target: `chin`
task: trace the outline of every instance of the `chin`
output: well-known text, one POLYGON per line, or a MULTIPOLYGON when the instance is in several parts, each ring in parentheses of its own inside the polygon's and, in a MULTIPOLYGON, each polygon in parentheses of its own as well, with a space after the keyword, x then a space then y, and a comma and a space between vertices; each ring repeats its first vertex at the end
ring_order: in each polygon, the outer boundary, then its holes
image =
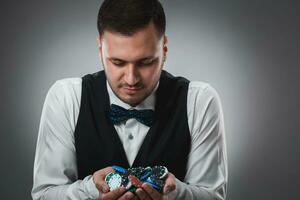
POLYGON ((132 106, 135 106, 142 102, 145 98, 146 97, 137 96, 133 96, 125 95, 120 98, 123 102, 124 102, 132 106))
POLYGON ((124 102, 130 105, 137 105, 143 101, 147 96, 146 94, 140 93, 141 91, 139 93, 135 94, 128 94, 124 92, 120 93, 120 94, 119 98, 124 102))
POLYGON ((136 106, 137 105, 143 101, 142 99, 130 98, 126 98, 121 100, 125 101, 124 102, 132 106, 136 106))

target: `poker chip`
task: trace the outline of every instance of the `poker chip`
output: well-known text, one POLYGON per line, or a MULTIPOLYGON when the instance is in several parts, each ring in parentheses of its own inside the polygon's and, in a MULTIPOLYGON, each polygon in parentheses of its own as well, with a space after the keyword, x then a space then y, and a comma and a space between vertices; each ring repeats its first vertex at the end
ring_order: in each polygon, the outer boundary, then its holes
POLYGON ((124 171, 125 172, 121 174, 122 178, 122 183, 121 185, 125 187, 128 187, 129 181, 128 176, 130 175, 134 175, 136 177, 141 177, 142 173, 143 175, 144 169, 143 167, 138 167, 136 168, 129 168, 124 171))
POLYGON ((142 187, 142 184, 145 182, 151 186, 158 191, 161 192, 164 186, 164 180, 166 177, 168 173, 168 169, 164 166, 144 167, 137 167, 125 169, 119 166, 115 165, 111 167, 116 171, 110 173, 105 177, 105 181, 106 181, 111 191, 119 187, 125 187, 127 191, 133 192, 134 193, 136 189, 142 187))
POLYGON ((128 189, 132 188, 133 185, 131 181, 128 181, 127 185, 125 187, 126 190, 130 190, 128 189))
POLYGON ((145 181, 152 173, 152 171, 151 167, 146 167, 144 170, 144 172, 140 179, 141 181, 145 181))
POLYGON ((161 179, 165 178, 167 176, 168 172, 167 168, 164 166, 154 166, 152 169, 152 175, 160 178, 161 179))
POLYGON ((114 166, 111 167, 116 171, 120 173, 124 173, 125 171, 125 169, 119 166, 114 165, 114 166))
POLYGON ((138 178, 133 175, 129 175, 128 178, 130 182, 131 182, 134 187, 138 188, 142 187, 142 183, 138 178))
POLYGON ((122 179, 121 183, 121 187, 122 186, 126 188, 129 183, 129 181, 128 176, 127 176, 123 174, 121 174, 122 179))
POLYGON ((134 193, 135 193, 135 192, 137 188, 133 187, 132 187, 128 190, 127 191, 134 193))
POLYGON ((162 188, 161 188, 153 183, 154 182, 148 181, 146 181, 148 185, 149 185, 158 191, 161 192, 162 188))
POLYGON ((112 172, 108 174, 107 174, 105 178, 105 180, 108 185, 110 189, 110 191, 111 191, 120 187, 122 182, 122 178, 120 174, 116 172, 112 172))
POLYGON ((149 182, 156 185, 157 186, 161 188, 164 187, 164 181, 160 179, 159 178, 152 175, 153 176, 148 177, 147 182, 149 182))
POLYGON ((145 168, 141 167, 138 167, 134 168, 127 168, 129 169, 125 170, 124 175, 128 177, 129 175, 133 175, 137 177, 141 177, 141 176, 144 172, 145 168))

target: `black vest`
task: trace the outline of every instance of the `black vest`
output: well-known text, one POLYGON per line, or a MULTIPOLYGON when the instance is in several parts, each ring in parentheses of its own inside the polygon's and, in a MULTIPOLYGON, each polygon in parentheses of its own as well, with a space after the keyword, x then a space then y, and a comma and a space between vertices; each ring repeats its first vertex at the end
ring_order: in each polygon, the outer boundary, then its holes
MULTIPOLYGON (((166 71, 162 71, 159 86, 156 92, 155 117, 153 125, 151 126, 133 163, 132 167, 163 165, 179 179, 183 181, 186 173, 186 167, 191 141, 187 115, 187 96, 189 81, 181 77, 174 77, 166 71)), ((116 131, 108 116, 110 105, 106 84, 106 77, 104 71, 100 71, 96 73, 85 75, 82 79, 82 89, 80 110, 75 130, 75 143, 77 160, 78 178, 82 179, 98 170, 108 166, 117 165, 127 168, 130 167, 124 150, 122 144, 116 131)))

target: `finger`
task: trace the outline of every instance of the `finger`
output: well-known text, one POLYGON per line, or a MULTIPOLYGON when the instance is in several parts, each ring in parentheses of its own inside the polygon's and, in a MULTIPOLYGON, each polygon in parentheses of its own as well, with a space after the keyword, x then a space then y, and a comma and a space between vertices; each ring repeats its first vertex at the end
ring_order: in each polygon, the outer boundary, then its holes
POLYGON ((151 199, 153 199, 157 200, 162 199, 162 194, 157 191, 152 187, 148 184, 147 183, 143 183, 142 187, 147 193, 149 195, 151 199))
MULTIPOLYGON (((94 176, 94 180, 93 180, 95 184, 97 189, 101 192, 104 193, 109 192, 109 190, 110 190, 108 185, 102 177, 98 177, 94 176)), ((99 176, 101 176, 100 174, 99 176)))
POLYGON ((109 191, 109 188, 107 184, 104 179, 105 179, 105 176, 109 173, 113 171, 114 170, 110 167, 105 167, 107 168, 104 168, 95 172, 93 175, 93 181, 95 184, 97 188, 100 192, 105 193, 109 191))
POLYGON ((134 200, 142 200, 137 196, 135 195, 133 199, 134 200))
POLYGON ((103 194, 102 195, 102 199, 104 200, 108 200, 117 199, 123 195, 126 191, 127 190, 123 187, 119 187, 121 188, 118 188, 110 192, 103 194))
POLYGON ((97 189, 103 193, 106 193, 110 191, 109 187, 105 181, 98 181, 98 183, 96 183, 96 185, 97 189))
POLYGON ((132 192, 127 191, 129 192, 127 192, 118 199, 120 200, 132 200, 136 197, 135 196, 132 192))
POLYGON ((137 196, 140 200, 150 200, 150 196, 145 192, 147 191, 142 190, 144 189, 138 188, 135 192, 137 196))
POLYGON ((171 173, 169 172, 167 177, 165 181, 165 185, 163 191, 164 194, 167 194, 172 191, 176 189, 176 181, 175 176, 171 173))
POLYGON ((96 179, 103 179, 104 181, 105 176, 111 172, 112 172, 114 171, 112 167, 107 167, 105 168, 104 168, 95 172, 93 175, 93 178, 96 179))
POLYGON ((105 176, 109 173, 114 171, 112 167, 107 167, 105 168, 101 169, 103 170, 99 170, 101 171, 100 176, 101 177, 105 178, 105 176))

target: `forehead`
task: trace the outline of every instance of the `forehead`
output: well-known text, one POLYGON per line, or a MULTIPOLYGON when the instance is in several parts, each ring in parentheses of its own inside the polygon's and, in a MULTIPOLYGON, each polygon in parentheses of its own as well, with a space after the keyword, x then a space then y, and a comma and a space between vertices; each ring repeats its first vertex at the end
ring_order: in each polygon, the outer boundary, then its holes
POLYGON ((145 57, 152 56, 159 54, 162 38, 159 38, 154 26, 151 22, 147 27, 137 32, 130 36, 123 35, 115 32, 105 31, 102 38, 102 44, 104 53, 106 57, 113 57, 125 60, 134 60, 145 57))

